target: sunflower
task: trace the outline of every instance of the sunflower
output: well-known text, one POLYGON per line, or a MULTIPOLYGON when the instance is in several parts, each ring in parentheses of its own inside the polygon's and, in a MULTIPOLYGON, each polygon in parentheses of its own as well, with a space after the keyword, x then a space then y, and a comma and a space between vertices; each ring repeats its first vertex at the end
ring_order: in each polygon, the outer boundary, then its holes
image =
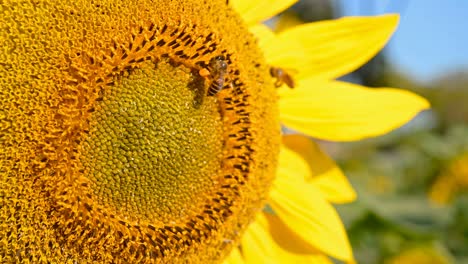
POLYGON ((248 228, 238 249, 233 250, 226 263, 331 263, 328 256, 347 262, 354 262, 352 251, 342 223, 330 203, 344 203, 352 201, 357 197, 351 186, 337 165, 321 151, 318 145, 305 136, 332 141, 352 141, 384 134, 400 126, 429 106, 427 101, 406 91, 389 88, 371 89, 357 85, 335 80, 337 78, 358 68, 382 49, 396 28, 398 21, 398 15, 387 15, 372 17, 353 17, 298 25, 276 34, 260 22, 287 8, 297 1, 265 1, 255 2, 238 0, 232 2, 256 37, 268 63, 274 67, 280 66, 294 74, 295 85, 294 89, 280 88, 280 117, 283 124, 303 134, 283 135, 277 177, 274 181, 266 208, 248 228))
MULTIPOLYGON (((291 253, 289 258, 327 260, 326 254, 339 259, 352 261, 352 254, 340 219, 329 202, 345 202, 354 199, 355 194, 337 167, 314 143, 299 135, 284 136, 281 141, 280 123, 312 136, 332 140, 352 140, 384 133, 404 123, 427 106, 426 101, 412 94, 390 89, 371 90, 331 80, 371 57, 385 42, 396 22, 394 15, 358 23, 372 25, 362 28, 359 39, 371 32, 387 32, 372 35, 371 44, 356 50, 357 44, 346 38, 340 45, 337 34, 330 37, 330 46, 320 46, 327 38, 316 39, 322 66, 313 69, 314 62, 301 32, 291 35, 275 35, 258 25, 248 30, 246 24, 254 24, 286 7, 282 1, 262 2, 248 6, 246 2, 212 1, 153 1, 149 0, 107 1, 78 0, 71 3, 60 1, 5 1, 0 4, 1 31, 0 70, 0 174, 0 263, 205 263, 220 262, 232 251, 234 257, 249 259, 259 247, 266 254, 291 253), (294 77, 297 87, 293 90, 275 87, 276 80, 269 75, 272 66, 299 69, 294 77), (271 52, 262 35, 268 36, 277 49, 289 45, 288 52, 271 52), (342 50, 360 52, 355 56, 340 57, 348 54, 342 50), (275 243, 278 239, 292 241, 286 245, 275 243), (290 63, 299 55, 301 66, 290 63), (242 11, 244 21, 230 6, 242 11), (339 129, 345 121, 348 129, 339 129)), ((345 28, 345 36, 356 35, 356 23, 345 28)), ((329 32, 340 32, 343 28, 338 27, 329 32)), ((313 34, 325 33, 323 27, 313 34)))

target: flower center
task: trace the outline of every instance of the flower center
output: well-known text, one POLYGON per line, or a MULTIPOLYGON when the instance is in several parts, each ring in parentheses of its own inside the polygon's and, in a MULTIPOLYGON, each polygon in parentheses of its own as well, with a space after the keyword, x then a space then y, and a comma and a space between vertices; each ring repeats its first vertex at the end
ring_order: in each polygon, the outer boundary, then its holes
POLYGON ((221 167, 223 142, 222 133, 223 129, 216 98, 206 97, 202 79, 183 66, 174 67, 166 59, 155 64, 148 61, 115 84, 96 106, 99 110, 92 116, 89 134, 84 144, 85 150, 81 155, 86 174, 92 183, 91 187, 96 198, 104 207, 111 207, 121 215, 134 220, 156 220, 162 223, 174 223, 186 218, 203 206, 205 194, 210 193, 221 167))

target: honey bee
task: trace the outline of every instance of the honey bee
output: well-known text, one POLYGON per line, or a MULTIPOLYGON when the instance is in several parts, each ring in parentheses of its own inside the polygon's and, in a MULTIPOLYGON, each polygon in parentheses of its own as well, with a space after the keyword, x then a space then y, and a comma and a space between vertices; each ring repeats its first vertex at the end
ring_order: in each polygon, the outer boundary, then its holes
POLYGON ((271 67, 270 70, 270 75, 275 78, 277 79, 275 83, 276 88, 277 87, 280 87, 283 83, 287 85, 290 88, 294 88, 295 86, 295 82, 291 75, 283 69, 278 67, 271 67))
POLYGON ((203 77, 211 77, 211 82, 207 94, 209 96, 213 96, 223 89, 225 82, 225 78, 227 74, 227 70, 228 66, 225 60, 224 56, 217 56, 212 58, 209 63, 207 69, 200 69, 199 74, 203 77))

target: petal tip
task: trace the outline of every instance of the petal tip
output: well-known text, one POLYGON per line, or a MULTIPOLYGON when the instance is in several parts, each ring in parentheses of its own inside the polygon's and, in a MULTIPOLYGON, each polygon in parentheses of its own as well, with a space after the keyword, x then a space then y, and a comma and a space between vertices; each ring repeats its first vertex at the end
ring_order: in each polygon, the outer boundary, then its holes
POLYGON ((396 30, 399 24, 400 19, 400 15, 395 13, 391 14, 386 14, 378 17, 383 20, 381 21, 389 24, 389 28, 392 28, 394 32, 396 30))
MULTIPOLYGON (((413 97, 415 107, 414 108, 416 111, 416 113, 426 110, 430 109, 431 107, 431 105, 429 101, 425 98, 420 95, 417 94, 410 91, 406 91, 409 94, 407 95, 413 97)), ((399 90, 401 91, 405 91, 406 90, 399 90)), ((396 88, 395 90, 397 90, 396 88)))

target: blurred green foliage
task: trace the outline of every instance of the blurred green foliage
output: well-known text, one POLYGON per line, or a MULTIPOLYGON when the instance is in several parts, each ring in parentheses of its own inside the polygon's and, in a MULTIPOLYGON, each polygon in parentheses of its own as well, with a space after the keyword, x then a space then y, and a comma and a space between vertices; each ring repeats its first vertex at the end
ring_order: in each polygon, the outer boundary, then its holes
POLYGON ((408 131, 402 135, 399 131, 385 137, 358 142, 345 144, 338 154, 340 164, 358 193, 359 198, 355 203, 338 207, 346 226, 359 263, 381 263, 411 247, 435 243, 443 250, 447 263, 465 263, 461 260, 468 260, 468 195, 461 193, 450 204, 439 205, 430 201, 428 194, 435 180, 442 175, 452 161, 464 153, 468 153, 468 125, 454 125, 449 127, 445 133, 439 133, 436 129, 412 133, 408 131), (453 258, 458 261, 449 261, 453 258))

